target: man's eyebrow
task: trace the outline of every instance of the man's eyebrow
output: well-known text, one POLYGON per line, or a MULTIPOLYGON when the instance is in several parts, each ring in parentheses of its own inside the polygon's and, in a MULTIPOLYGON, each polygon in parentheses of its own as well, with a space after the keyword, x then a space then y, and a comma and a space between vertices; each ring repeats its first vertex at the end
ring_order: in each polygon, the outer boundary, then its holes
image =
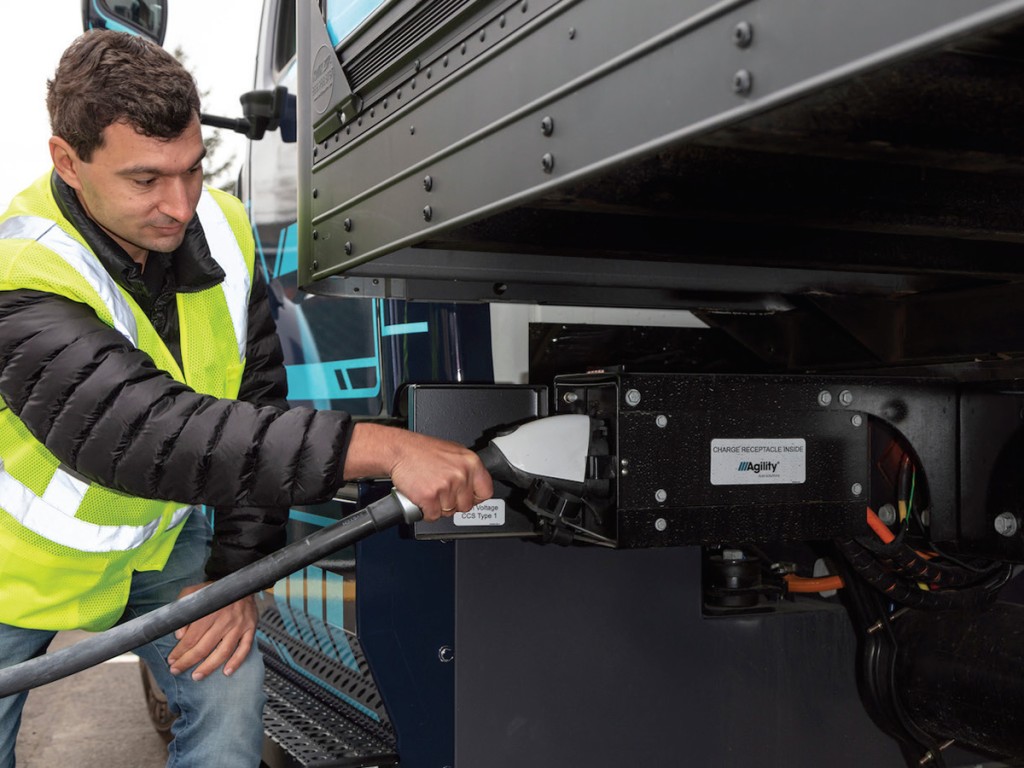
MULTIPOLYGON (((124 176, 162 176, 166 174, 164 169, 142 165, 136 165, 117 171, 117 175, 124 176)), ((208 153, 205 147, 195 161, 187 168, 192 169, 200 165, 208 153)))

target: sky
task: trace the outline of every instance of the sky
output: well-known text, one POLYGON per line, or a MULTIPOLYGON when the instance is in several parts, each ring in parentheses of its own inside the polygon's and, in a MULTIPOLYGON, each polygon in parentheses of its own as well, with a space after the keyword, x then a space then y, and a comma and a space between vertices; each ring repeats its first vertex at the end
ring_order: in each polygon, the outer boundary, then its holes
MULTIPOLYGON (((49 0, 45 3, 4 1, 4 20, 0 27, 0 57, 4 70, 4 107, 0 112, 0 156, 3 170, 0 174, 0 211, 5 210, 10 199, 51 167, 47 146, 50 133, 45 103, 46 80, 51 78, 63 50, 81 31, 81 0, 49 0)), ((172 51, 180 44, 201 91, 210 91, 203 104, 204 111, 228 117, 241 117, 238 96, 253 87, 256 50, 262 3, 258 0, 170 0, 165 48, 172 51)), ((242 161, 244 139, 225 136, 225 145, 214 158, 226 160, 234 153, 236 164, 242 161)))

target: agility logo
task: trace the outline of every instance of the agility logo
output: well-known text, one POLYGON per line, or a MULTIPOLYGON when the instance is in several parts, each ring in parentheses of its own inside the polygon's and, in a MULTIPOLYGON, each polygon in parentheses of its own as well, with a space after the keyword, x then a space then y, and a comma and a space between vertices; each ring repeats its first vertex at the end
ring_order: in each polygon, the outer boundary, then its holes
POLYGON ((738 471, 743 472, 752 472, 756 473, 765 472, 776 472, 780 462, 773 462, 763 461, 759 462, 739 461, 738 471))
POLYGON ((804 438, 755 438, 715 438, 710 441, 710 481, 712 485, 775 485, 801 483, 806 482, 807 444, 804 438))

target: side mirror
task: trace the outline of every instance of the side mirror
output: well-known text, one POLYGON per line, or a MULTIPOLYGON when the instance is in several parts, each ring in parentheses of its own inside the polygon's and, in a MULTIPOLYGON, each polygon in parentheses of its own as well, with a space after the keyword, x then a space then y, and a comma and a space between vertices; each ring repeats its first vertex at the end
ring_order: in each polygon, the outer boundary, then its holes
POLYGON ((83 30, 97 28, 128 32, 143 36, 162 46, 165 37, 167 18, 166 10, 168 0, 82 0, 83 30))
POLYGON ((244 118, 227 118, 206 114, 201 114, 201 124, 234 131, 243 134, 250 140, 261 140, 266 132, 280 129, 282 140, 287 143, 294 143, 297 137, 296 122, 296 96, 288 93, 283 85, 271 90, 256 90, 245 93, 240 98, 244 118))

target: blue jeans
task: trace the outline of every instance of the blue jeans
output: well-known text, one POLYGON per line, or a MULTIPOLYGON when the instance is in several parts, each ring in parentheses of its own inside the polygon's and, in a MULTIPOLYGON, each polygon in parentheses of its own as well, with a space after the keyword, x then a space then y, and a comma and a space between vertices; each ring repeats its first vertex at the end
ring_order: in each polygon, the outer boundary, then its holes
MULTIPOLYGON (((172 711, 178 716, 172 728, 174 738, 168 747, 168 768, 256 768, 260 767, 263 736, 262 722, 264 668, 261 654, 255 648, 230 678, 215 672, 199 682, 192 681, 188 670, 172 677, 166 658, 177 642, 172 633, 134 650, 147 664, 166 695, 172 711)), ((212 532, 205 516, 196 509, 186 522, 164 571, 140 572, 134 575, 128 604, 122 622, 139 616, 173 601, 184 587, 205 581, 204 568, 212 532)), ((24 629, 0 624, 0 665, 5 667, 44 653, 56 633, 49 631, 24 629)), ((0 768, 15 768, 14 743, 27 693, 0 699, 0 768)), ((141 689, 138 702, 143 702, 141 689)))

